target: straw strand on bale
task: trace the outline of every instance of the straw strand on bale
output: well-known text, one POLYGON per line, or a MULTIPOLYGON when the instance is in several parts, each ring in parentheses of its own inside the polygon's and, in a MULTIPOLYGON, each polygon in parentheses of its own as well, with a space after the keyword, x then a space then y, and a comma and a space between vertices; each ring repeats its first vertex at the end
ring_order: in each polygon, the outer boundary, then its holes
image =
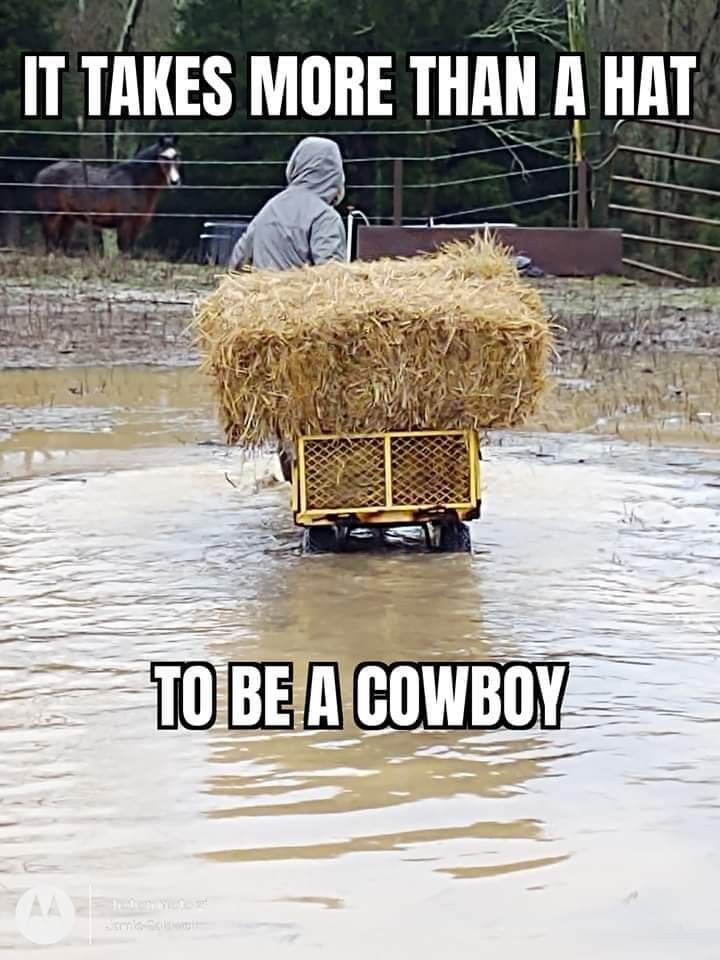
POLYGON ((522 422, 534 409, 544 384, 551 339, 546 311, 536 291, 519 277, 509 253, 490 240, 467 244, 453 243, 430 255, 296 269, 283 272, 254 271, 224 276, 216 290, 197 306, 195 324, 204 370, 213 376, 221 415, 228 439, 250 446, 310 433, 354 433, 399 430, 512 426, 522 422))

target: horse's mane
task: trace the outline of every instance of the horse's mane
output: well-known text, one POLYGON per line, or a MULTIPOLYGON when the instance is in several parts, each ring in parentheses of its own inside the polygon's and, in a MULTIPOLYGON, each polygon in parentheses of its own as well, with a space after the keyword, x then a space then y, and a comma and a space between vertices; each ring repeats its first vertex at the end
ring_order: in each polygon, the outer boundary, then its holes
POLYGON ((148 146, 140 146, 132 157, 117 163, 114 167, 114 171, 127 171, 130 175, 139 174, 142 180, 141 174, 146 169, 146 165, 141 161, 148 161, 157 159, 162 147, 162 142, 159 140, 152 143, 148 146))
POLYGON ((145 147, 140 146, 133 157, 126 162, 131 163, 135 160, 151 160, 156 158, 162 148, 162 145, 160 141, 156 141, 145 147))

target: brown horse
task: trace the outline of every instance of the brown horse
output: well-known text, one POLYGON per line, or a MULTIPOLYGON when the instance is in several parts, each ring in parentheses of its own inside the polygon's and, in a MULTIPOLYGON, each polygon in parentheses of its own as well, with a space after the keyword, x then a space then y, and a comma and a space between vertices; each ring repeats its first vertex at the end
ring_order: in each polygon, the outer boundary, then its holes
POLYGON ((117 230, 118 248, 123 252, 130 252, 137 237, 153 216, 161 188, 168 186, 178 186, 181 182, 181 157, 177 147, 177 137, 164 136, 151 146, 140 150, 132 159, 117 163, 106 169, 79 161, 60 161, 42 169, 35 178, 35 202, 41 217, 41 224, 48 252, 57 247, 67 250, 76 220, 88 223, 95 229, 109 228, 117 230))

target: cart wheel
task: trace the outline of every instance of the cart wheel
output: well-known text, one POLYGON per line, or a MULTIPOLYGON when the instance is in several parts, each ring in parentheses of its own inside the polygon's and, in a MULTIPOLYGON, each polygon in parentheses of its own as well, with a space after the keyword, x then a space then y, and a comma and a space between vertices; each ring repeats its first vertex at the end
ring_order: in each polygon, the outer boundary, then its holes
POLYGON ((435 534, 433 546, 438 552, 462 552, 467 553, 471 551, 471 539, 469 527, 461 521, 455 520, 439 524, 435 534))
POLYGON ((332 526, 314 526, 305 528, 303 532, 303 553, 314 554, 336 551, 338 540, 335 528, 332 526))

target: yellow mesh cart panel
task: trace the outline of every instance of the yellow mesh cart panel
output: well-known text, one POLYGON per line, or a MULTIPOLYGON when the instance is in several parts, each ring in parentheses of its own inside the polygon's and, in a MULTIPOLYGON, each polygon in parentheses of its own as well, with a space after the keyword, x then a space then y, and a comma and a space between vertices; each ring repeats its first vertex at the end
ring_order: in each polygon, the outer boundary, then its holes
POLYGON ((385 479, 385 457, 383 437, 336 438, 305 440, 304 447, 305 507, 310 510, 329 510, 346 508, 350 505, 373 507, 383 507, 386 502, 385 479))
POLYGON ((460 503, 471 501, 470 469, 466 439, 462 434, 441 434, 421 436, 399 436, 391 438, 392 478, 393 504, 429 505, 460 503))
POLYGON ((338 518, 352 518, 359 523, 405 523, 423 520, 445 511, 455 511, 461 519, 478 515, 480 494, 478 441, 474 431, 457 431, 404 432, 343 436, 311 436, 299 438, 294 469, 294 505, 296 522, 303 524, 331 522, 338 518))

